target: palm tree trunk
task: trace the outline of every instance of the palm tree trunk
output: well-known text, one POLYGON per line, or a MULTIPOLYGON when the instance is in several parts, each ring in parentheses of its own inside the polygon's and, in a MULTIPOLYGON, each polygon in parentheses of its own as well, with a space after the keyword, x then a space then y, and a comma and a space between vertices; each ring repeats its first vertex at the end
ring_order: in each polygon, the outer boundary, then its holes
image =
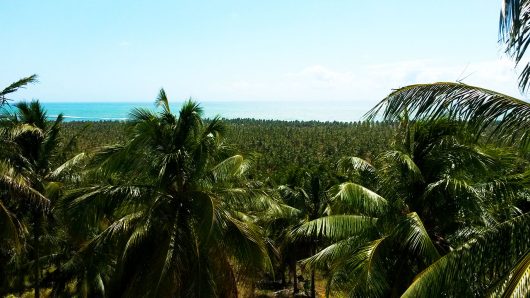
POLYGON ((315 269, 312 268, 311 271, 311 285, 310 294, 311 298, 315 298, 316 297, 315 280, 315 269))
POLYGON ((38 214, 35 215, 34 235, 34 255, 35 259, 34 274, 34 297, 36 298, 40 298, 40 255, 39 246, 40 224, 40 219, 38 214))
POLYGON ((290 271, 292 271, 293 275, 293 296, 299 292, 298 286, 298 282, 296 268, 296 261, 295 261, 291 263, 289 267, 290 267, 290 271))

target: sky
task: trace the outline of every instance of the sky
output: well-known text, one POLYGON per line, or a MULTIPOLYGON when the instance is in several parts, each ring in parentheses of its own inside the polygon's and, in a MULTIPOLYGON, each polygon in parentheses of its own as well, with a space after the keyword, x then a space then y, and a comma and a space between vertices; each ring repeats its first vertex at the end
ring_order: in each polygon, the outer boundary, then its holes
POLYGON ((29 74, 39 74, 39 83, 15 94, 13 99, 39 99, 44 102, 66 102, 153 101, 162 86, 171 99, 180 100, 191 97, 199 101, 282 101, 305 102, 347 101, 372 106, 396 88, 411 84, 441 81, 458 81, 491 89, 524 99, 517 89, 517 73, 511 60, 507 58, 498 42, 498 23, 501 0, 401 0, 374 1, 334 0, 280 0, 257 1, 243 0, 179 1, 89 0, 83 1, 1 0, 0 5, 0 88, 29 74))

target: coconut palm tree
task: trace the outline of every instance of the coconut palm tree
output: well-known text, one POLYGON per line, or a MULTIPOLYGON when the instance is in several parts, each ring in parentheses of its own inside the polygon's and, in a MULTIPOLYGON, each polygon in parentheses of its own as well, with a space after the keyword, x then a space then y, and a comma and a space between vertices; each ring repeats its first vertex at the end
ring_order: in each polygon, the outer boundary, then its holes
MULTIPOLYGON (((302 176, 293 175, 288 184, 285 184, 278 187, 278 191, 283 201, 288 205, 294 208, 298 211, 281 223, 274 223, 270 226, 279 230, 276 239, 278 243, 280 255, 281 269, 287 265, 293 277, 293 292, 298 293, 297 260, 311 256, 316 252, 318 245, 317 239, 294 239, 290 232, 292 228, 308 221, 313 220, 322 216, 328 200, 326 189, 329 187, 330 179, 322 169, 317 169, 310 171, 302 171, 302 176)), ((309 281, 309 293, 310 297, 316 297, 315 278, 315 270, 311 267, 309 281)), ((284 274, 283 269, 280 274, 284 274)))
MULTIPOLYGON (((16 192, 23 197, 32 197, 38 200, 39 195, 30 196, 36 193, 28 184, 27 180, 15 171, 11 163, 6 159, 13 151, 17 149, 13 138, 17 133, 4 128, 0 128, 0 137, 4 145, 0 149, 0 156, 1 160, 0 171, 0 181, 3 190, 9 190, 12 194, 16 192)), ((0 236, 3 240, 18 242, 18 221, 12 212, 7 209, 6 203, 0 200, 0 221, 5 228, 0 231, 0 236)), ((33 75, 22 79, 11 84, 0 92, 0 107, 6 104, 9 99, 5 96, 17 91, 18 89, 23 88, 28 84, 36 82, 37 76, 33 75)), ((18 133, 23 132, 20 129, 18 133)))
MULTIPOLYGON (((5 115, 0 124, 2 128, 9 136, 8 141, 12 146, 13 151, 6 153, 3 157, 4 161, 12 166, 14 172, 24 177, 27 184, 40 199, 32 204, 23 206, 21 201, 13 203, 19 208, 18 214, 23 215, 26 210, 30 210, 30 214, 26 214, 31 222, 31 233, 33 237, 31 245, 34 272, 33 277, 35 296, 39 297, 40 292, 41 258, 41 235, 43 231, 43 225, 49 212, 50 200, 53 193, 57 193, 58 184, 48 178, 52 170, 53 162, 59 146, 59 132, 62 121, 62 115, 58 116, 53 122, 48 121, 46 113, 38 101, 31 102, 19 102, 14 105, 17 111, 5 115)), ((10 196, 15 195, 11 192, 10 196)))
POLYGON ((394 296, 402 294, 416 274, 475 233, 492 226, 516 209, 512 202, 518 198, 512 195, 512 186, 501 178, 512 172, 500 170, 507 165, 475 146, 472 138, 463 133, 457 123, 445 120, 409 124, 406 117, 402 122, 395 149, 381 154, 376 161, 382 166, 378 169, 366 161, 355 157, 342 158, 338 165, 350 180, 331 189, 332 199, 327 211, 328 215, 306 223, 297 228, 294 233, 299 237, 322 237, 332 244, 303 262, 331 272, 329 288, 348 292, 354 296, 369 297, 394 296), (491 192, 492 185, 498 185, 503 187, 491 192))
POLYGON ((194 101, 186 101, 177 115, 172 113, 165 93, 162 88, 155 103, 162 111, 156 112, 144 109, 136 109, 131 112, 130 139, 126 143, 105 147, 95 154, 92 163, 95 184, 78 190, 70 194, 69 211, 78 216, 78 223, 90 227, 105 227, 84 247, 85 251, 104 251, 101 255, 112 256, 107 261, 115 264, 115 270, 105 284, 105 295, 128 297, 132 296, 233 297, 237 296, 237 283, 245 279, 242 273, 249 274, 270 266, 266 245, 261 230, 253 221, 249 213, 254 210, 264 210, 267 200, 258 186, 244 177, 250 163, 240 155, 230 155, 221 140, 225 127, 217 117, 205 123, 201 118, 202 110, 194 101))
MULTIPOLYGON (((442 258, 416 277, 416 282, 406 291, 405 296, 414 297, 436 293, 446 293, 450 295, 464 295, 471 291, 475 293, 520 297, 528 295, 528 282, 530 242, 526 230, 530 225, 528 212, 519 217, 507 220, 478 234, 477 236, 442 258), (455 272, 466 272, 456 279, 455 272), (494 251, 501 246, 507 248, 500 251, 494 251)), ((421 84, 404 87, 394 91, 382 101, 369 113, 370 118, 381 114, 385 120, 395 120, 403 111, 408 111, 417 119, 439 119, 443 117, 453 117, 477 132, 477 136, 485 136, 512 144, 517 144, 526 154, 530 147, 530 106, 528 102, 487 89, 458 83, 443 82, 432 84, 421 84)), ((530 14, 530 1, 522 0, 505 0, 501 11, 500 32, 507 51, 518 64, 523 58, 529 42, 530 14)), ((528 63, 520 74, 519 83, 521 90, 526 91, 529 85, 530 67, 528 63)), ((528 171, 513 180, 528 188, 528 171)))

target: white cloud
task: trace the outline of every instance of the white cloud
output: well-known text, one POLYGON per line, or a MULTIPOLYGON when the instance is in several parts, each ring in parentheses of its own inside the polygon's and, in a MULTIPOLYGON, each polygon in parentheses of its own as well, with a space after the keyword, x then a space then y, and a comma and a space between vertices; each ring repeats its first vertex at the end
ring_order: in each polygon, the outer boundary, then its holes
POLYGON ((311 87, 325 88, 329 88, 336 87, 347 84, 351 84, 353 81, 353 74, 350 72, 341 72, 332 70, 324 66, 320 65, 314 65, 306 68, 298 72, 285 74, 285 78, 296 84, 302 84, 306 87, 310 87, 304 85, 310 84, 311 87))
POLYGON ((513 62, 507 59, 480 61, 465 64, 447 64, 432 60, 419 60, 403 61, 385 64, 372 64, 344 70, 337 70, 324 65, 311 65, 298 70, 268 78, 254 79, 248 78, 226 82, 220 82, 215 85, 214 92, 223 98, 245 100, 281 100, 304 101, 320 101, 327 100, 357 102, 365 106, 372 106, 390 93, 393 89, 412 84, 445 81, 453 82, 460 81, 467 84, 479 86, 521 98, 517 86, 517 74, 513 67, 513 62))
POLYGON ((122 41, 118 43, 118 46, 123 47, 130 47, 131 45, 132 44, 128 41, 122 41))

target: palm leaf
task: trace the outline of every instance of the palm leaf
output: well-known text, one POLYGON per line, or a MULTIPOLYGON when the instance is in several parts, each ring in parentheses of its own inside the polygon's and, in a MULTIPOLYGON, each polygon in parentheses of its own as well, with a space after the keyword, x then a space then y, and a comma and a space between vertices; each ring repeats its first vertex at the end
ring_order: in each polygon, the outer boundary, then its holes
POLYGON ((0 106, 6 103, 7 99, 8 98, 5 98, 6 95, 17 91, 17 90, 21 88, 25 88, 26 85, 38 82, 36 73, 32 75, 27 77, 25 77, 11 84, 7 87, 0 91, 0 106))
MULTIPOLYGON (((503 0, 503 4, 500 16, 499 28, 501 39, 505 44, 506 52, 515 59, 516 65, 522 60, 527 49, 530 43, 530 21, 530 2, 523 0, 503 0)), ((528 62, 519 76, 519 86, 522 91, 526 91, 527 90, 530 77, 530 65, 528 62)))
POLYGON ((18 251, 19 247, 19 242, 18 229, 16 224, 17 220, 13 216, 9 210, 5 206, 0 199, 0 225, 3 229, 0 229, 0 238, 4 240, 10 241, 15 244, 18 251))
POLYGON ((169 102, 165 91, 162 87, 162 89, 160 89, 159 94, 156 99, 155 101, 155 105, 158 107, 162 106, 165 112, 169 113, 171 112, 170 109, 169 102))
POLYGON ((419 274, 402 297, 423 297, 444 295, 451 296, 485 295, 487 289, 497 283, 499 278, 510 272, 520 259, 530 251, 530 212, 492 228, 442 257, 419 274))
POLYGON ((416 212, 412 212, 407 214, 405 220, 399 223, 395 230, 393 232, 393 236, 400 244, 414 255, 424 258, 427 265, 437 260, 440 256, 423 224, 421 220, 416 212))
POLYGON ((398 169, 404 169, 413 181, 423 181, 424 179, 421 171, 414 161, 410 155, 398 150, 389 150, 384 152, 378 157, 382 160, 386 161, 386 166, 382 169, 385 171, 393 170, 393 167, 398 167, 398 169))
POLYGON ((383 274, 384 270, 382 262, 384 258, 381 252, 386 243, 386 237, 382 237, 382 238, 372 241, 361 247, 348 259, 344 269, 350 271, 350 280, 341 286, 339 284, 339 289, 347 286, 349 293, 351 297, 383 297, 389 287, 388 282, 383 274))
POLYGON ((307 222, 294 229, 292 233, 295 238, 322 238, 334 240, 341 240, 364 233, 368 230, 374 228, 378 219, 359 215, 331 215, 329 216, 321 217, 307 222))
POLYGON ((496 288, 490 293, 489 297, 528 297, 530 294, 530 250, 507 276, 507 278, 502 282, 498 284, 501 285, 496 288))
POLYGON ((222 161, 218 164, 212 169, 212 173, 216 181, 221 181, 226 180, 230 178, 237 177, 242 177, 250 167, 250 162, 241 155, 235 155, 222 161))
POLYGON ((375 169, 373 165, 372 165, 367 161, 361 158, 357 157, 344 157, 338 160, 337 166, 339 171, 344 173, 353 171, 364 172, 374 173, 375 169))
POLYGON ((492 128, 491 136, 509 136, 510 140, 526 145, 530 139, 530 133, 528 129, 530 125, 530 103, 487 89, 459 83, 439 82, 440 83, 410 85, 394 91, 366 114, 369 118, 374 119, 379 114, 386 120, 396 120, 402 112, 407 111, 416 119, 426 118, 431 119, 437 119, 448 117, 461 121, 468 121, 469 125, 479 133, 483 132, 488 128, 492 128))
POLYGON ((357 249, 367 242, 367 238, 358 236, 353 236, 336 242, 326 247, 318 252, 314 255, 308 258, 303 260, 302 263, 308 265, 312 267, 326 269, 332 268, 332 270, 337 270, 346 263, 344 262, 353 255, 357 249))
POLYGON ((376 216, 382 214, 387 209, 388 203, 385 199, 369 189, 356 183, 346 182, 330 188, 330 193, 333 194, 332 201, 333 204, 331 209, 336 211, 339 210, 350 210, 359 212, 363 214, 376 216))

